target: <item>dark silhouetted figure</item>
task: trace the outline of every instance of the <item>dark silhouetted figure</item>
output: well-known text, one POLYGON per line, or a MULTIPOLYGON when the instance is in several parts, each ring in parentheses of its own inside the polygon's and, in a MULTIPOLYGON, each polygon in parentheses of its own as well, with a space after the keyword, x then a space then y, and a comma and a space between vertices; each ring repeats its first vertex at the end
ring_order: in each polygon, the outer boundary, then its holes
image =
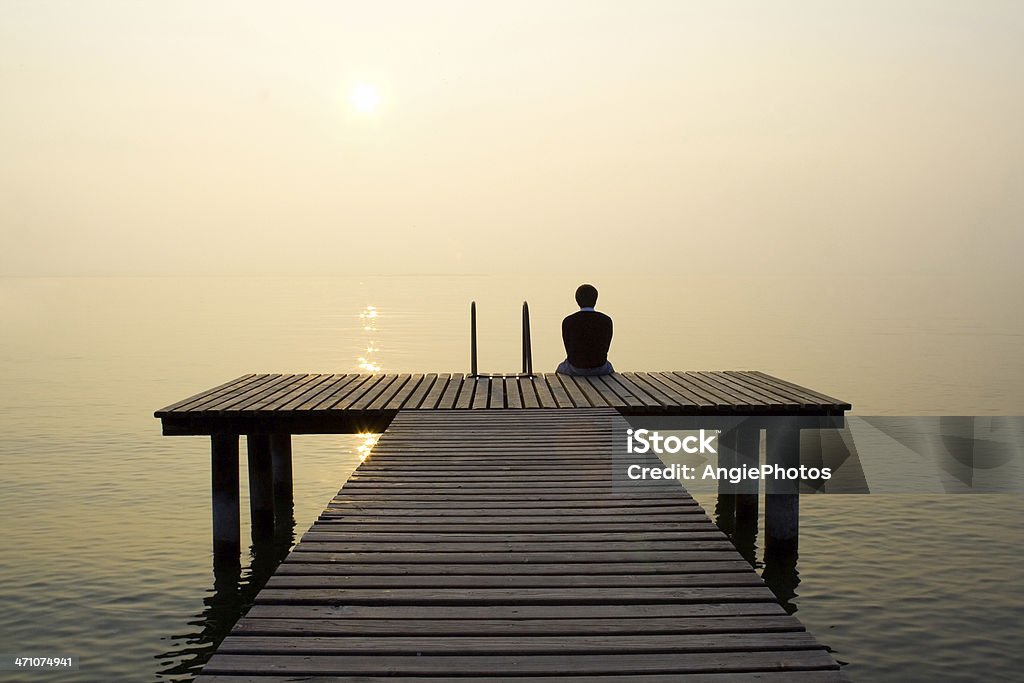
POLYGON ((583 284, 576 290, 575 299, 581 310, 564 318, 562 324, 562 335, 567 357, 558 367, 556 372, 564 375, 589 376, 610 374, 615 371, 607 357, 613 333, 612 319, 608 316, 594 310, 598 295, 597 289, 589 284, 583 284))

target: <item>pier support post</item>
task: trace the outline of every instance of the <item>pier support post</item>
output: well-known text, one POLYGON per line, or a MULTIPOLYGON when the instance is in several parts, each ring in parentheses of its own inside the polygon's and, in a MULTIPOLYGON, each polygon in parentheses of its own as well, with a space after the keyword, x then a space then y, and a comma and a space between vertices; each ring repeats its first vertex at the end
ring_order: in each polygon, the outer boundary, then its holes
POLYGON ((216 433, 211 436, 211 462, 213 547, 215 566, 225 563, 238 563, 240 547, 239 476, 239 448, 238 435, 230 433, 216 433))
POLYGON ((293 496, 293 480, 291 434, 274 433, 270 437, 270 449, 271 455, 275 520, 278 527, 285 526, 291 523, 294 505, 293 496))
MULTIPOLYGON (((736 485, 731 483, 728 478, 719 478, 718 483, 718 492, 716 504, 716 522, 720 529, 729 536, 733 535, 735 528, 736 485)), ((718 450, 717 467, 722 468, 732 468, 737 466, 736 449, 736 433, 734 429, 720 431, 718 439, 718 450)))
MULTIPOLYGON (((734 544, 742 556, 753 565, 757 557, 755 546, 758 528, 758 502, 761 480, 744 478, 736 487, 735 506, 735 533, 733 538, 734 544)), ((745 420, 735 428, 735 440, 736 466, 744 468, 760 466, 760 425, 752 420, 745 420)))
MULTIPOLYGON (((799 515, 799 479, 784 479, 777 477, 766 478, 765 516, 765 553, 782 554, 787 555, 796 552, 798 547, 799 515)), ((773 421, 766 434, 766 462, 787 469, 800 467, 800 431, 797 426, 780 419, 773 421)))
POLYGON ((253 541, 263 540, 273 536, 274 522, 273 489, 270 438, 269 434, 263 433, 247 434, 251 528, 253 541))

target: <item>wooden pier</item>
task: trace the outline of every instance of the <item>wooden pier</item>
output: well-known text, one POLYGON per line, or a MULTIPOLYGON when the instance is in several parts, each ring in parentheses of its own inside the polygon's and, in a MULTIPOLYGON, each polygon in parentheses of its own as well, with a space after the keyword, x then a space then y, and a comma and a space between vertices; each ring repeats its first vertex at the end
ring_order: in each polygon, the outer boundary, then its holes
MULTIPOLYGON (((673 681, 690 674, 697 680, 843 681, 834 658, 793 617, 787 615, 757 574, 678 482, 655 481, 623 487, 612 483, 612 435, 623 415, 843 415, 849 404, 761 373, 622 373, 603 378, 571 378, 558 376, 469 378, 459 375, 248 375, 159 411, 166 434, 207 434, 212 437, 215 547, 238 554, 238 434, 248 434, 253 536, 272 526, 275 502, 290 494, 290 433, 345 432, 387 428, 376 447, 286 559, 207 665, 199 680, 208 683, 308 680, 358 681, 523 680, 534 678, 640 682, 673 681)), ((759 433, 737 437, 736 455, 756 458, 759 433)), ((799 450, 799 437, 768 435, 769 449, 799 450)))

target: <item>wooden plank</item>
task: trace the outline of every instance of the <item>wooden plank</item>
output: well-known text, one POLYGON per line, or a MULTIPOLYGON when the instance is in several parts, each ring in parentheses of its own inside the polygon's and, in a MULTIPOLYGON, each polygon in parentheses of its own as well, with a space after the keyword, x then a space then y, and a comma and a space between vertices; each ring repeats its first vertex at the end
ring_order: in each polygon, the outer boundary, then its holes
POLYGON ((389 655, 380 659, 361 655, 327 655, 312 657, 301 655, 251 655, 215 654, 204 668, 204 672, 215 673, 288 672, 293 675, 359 675, 386 670, 390 675, 405 674, 458 676, 475 675, 484 676, 498 672, 514 672, 518 674, 563 675, 568 671, 578 674, 600 675, 626 673, 674 673, 678 674, 720 672, 783 671, 787 669, 838 669, 836 664, 824 649, 778 652, 730 652, 726 657, 721 653, 687 653, 597 654, 575 655, 557 654, 522 657, 515 655, 389 655))
POLYGON ((260 408, 261 411, 276 411, 281 409, 295 401, 301 401, 305 397, 309 397, 314 395, 323 388, 327 386, 335 380, 340 375, 326 374, 311 375, 308 381, 260 408))
POLYGON ((507 407, 514 409, 522 408, 523 404, 520 392, 520 380, 516 378, 505 378, 503 382, 503 393, 506 398, 507 407))
POLYGON ((407 590, 422 588, 468 589, 481 588, 579 588, 655 587, 660 588, 683 587, 710 587, 763 586, 761 579, 751 572, 742 571, 717 574, 706 573, 654 574, 638 576, 620 574, 614 575, 514 575, 510 576, 496 575, 485 576, 469 575, 402 575, 274 575, 266 585, 269 589, 341 589, 352 590, 393 588, 407 590))
POLYGON ((287 383, 280 385, 268 393, 261 394, 233 407, 232 410, 240 412, 255 413, 265 410, 271 405, 296 391, 301 392, 308 383, 318 376, 309 374, 297 374, 291 376, 291 380, 287 383))
MULTIPOLYGON (((680 538, 668 538, 664 540, 632 541, 568 541, 555 544, 545 540, 526 542, 496 540, 461 543, 439 539, 432 542, 413 542, 389 543, 354 541, 332 542, 319 539, 315 533, 312 539, 295 548, 292 552, 323 552, 330 553, 353 552, 357 553, 368 552, 434 553, 440 551, 454 551, 483 554, 496 552, 531 553, 569 551, 582 553, 623 551, 628 552, 680 552, 680 538)), ((724 551, 734 549, 730 541, 716 534, 710 539, 686 539, 685 547, 690 551, 724 551)))
MULTIPOLYGON (((261 604, 362 604, 377 605, 391 603, 410 605, 438 604, 443 605, 472 605, 503 604, 508 605, 553 604, 565 606, 579 604, 622 604, 706 602, 772 602, 776 599, 765 586, 712 588, 687 586, 667 588, 644 587, 620 588, 494 588, 430 589, 426 588, 404 589, 284 589, 264 588, 254 600, 261 604)), ((396 551, 395 555, 408 555, 396 551)))
POLYGON ((612 405, 602 395, 600 391, 585 377, 564 377, 562 381, 569 381, 573 382, 581 393, 585 396, 588 403, 595 407, 602 407, 612 405))
POLYGON ((383 376, 381 380, 350 406, 350 410, 362 411, 367 410, 380 399, 387 394, 400 388, 402 384, 408 380, 409 374, 383 376))
POLYGON ((557 619, 606 619, 627 620, 639 625, 650 618, 686 618, 770 616, 786 616, 785 610, 776 602, 755 603, 709 603, 677 604, 673 603, 626 605, 590 605, 576 606, 570 615, 563 606, 537 605, 499 605, 485 606, 463 605, 352 605, 340 606, 326 605, 318 606, 268 605, 254 604, 248 614, 254 617, 307 618, 343 617, 358 620, 381 618, 415 620, 469 620, 492 619, 512 623, 522 620, 557 619))
MULTIPOLYGON (((850 679, 840 670, 789 670, 781 672, 704 673, 686 673, 686 683, 749 683, 753 681, 760 683, 849 683, 850 679)), ((537 683, 541 681, 564 683, 591 683, 595 679, 590 675, 531 676, 498 676, 489 675, 480 677, 472 676, 459 676, 458 683, 537 683)), ((225 674, 221 675, 203 675, 197 679, 198 683, 296 683, 296 678, 291 676, 272 676, 241 674, 225 674)), ((630 674, 600 675, 599 683, 679 683, 680 674, 630 674)), ((359 675, 356 680, 360 683, 438 683, 438 678, 432 677, 396 675, 376 676, 359 675)), ((334 683, 341 683, 339 678, 330 678, 334 683)))
POLYGON ((610 382, 617 382, 623 386, 634 396, 639 399, 642 405, 646 407, 663 407, 663 403, 632 381, 628 375, 619 373, 611 374, 604 378, 610 382))
POLYGON ((436 407, 442 396, 442 392, 447 394, 449 386, 454 385, 456 392, 461 381, 461 374, 453 375, 442 373, 437 375, 437 380, 424 397, 418 409, 432 409, 436 407))
POLYGON ((241 387, 251 382, 258 381, 263 375, 249 374, 240 376, 207 390, 198 393, 164 407, 154 412, 156 417, 161 417, 163 414, 173 412, 194 403, 236 390, 241 387))
POLYGON ((629 382, 635 393, 649 396, 652 402, 645 405, 657 405, 669 407, 676 407, 676 401, 655 385, 651 385, 644 382, 634 373, 622 373, 617 376, 620 382, 629 382))
POLYGON ((636 382, 645 387, 649 387, 653 390, 659 392, 667 397, 672 401, 671 407, 680 409, 680 411, 688 409, 692 410, 697 409, 700 405, 693 395, 681 391, 675 387, 661 382, 655 373, 640 372, 632 374, 636 382))
POLYGON ((749 615, 741 619, 733 617, 649 617, 642 619, 600 618, 572 619, 567 618, 506 620, 494 619, 459 620, 455 619, 353 619, 260 617, 260 609, 271 609, 263 606, 255 612, 255 618, 242 621, 234 633, 241 635, 294 635, 327 637, 358 636, 384 637, 389 636, 547 636, 571 633, 582 635, 609 635, 647 633, 666 635, 705 634, 779 633, 803 631, 803 627, 794 617, 749 615))
POLYGON ((505 394, 504 389, 505 383, 504 378, 498 377, 489 379, 490 393, 485 406, 490 409, 501 409, 506 407, 505 402, 505 394))
POLYGON ((571 408, 575 406, 569 396, 558 380, 556 373, 545 373, 537 376, 538 382, 544 382, 550 393, 554 398, 555 404, 558 408, 571 408))
POLYGON ((605 383, 601 377, 581 377, 576 379, 580 383, 586 383, 595 391, 600 395, 606 404, 612 407, 623 407, 627 404, 605 383))
MULTIPOLYGON (((443 401, 437 408, 462 409, 468 409, 471 405, 476 379, 466 376, 460 375, 459 383, 455 387, 450 386, 446 392, 443 401)), ((448 433, 447 429, 438 424, 435 428, 442 430, 442 434, 448 433)), ((433 426, 433 422, 427 422, 421 421, 424 427, 433 426)), ((458 423, 454 422, 452 425, 454 429, 458 429, 458 423)), ((426 429, 420 429, 421 433, 427 434, 426 429)))
POLYGON ((414 375, 408 373, 399 374, 395 382, 377 396, 366 408, 371 411, 382 410, 393 400, 396 395, 410 385, 414 375))
POLYGON ((408 563, 441 564, 459 563, 469 565, 503 563, 559 563, 563 564, 577 562, 673 562, 730 560, 736 557, 735 549, 721 551, 705 550, 652 551, 648 550, 595 552, 588 553, 584 559, 581 553, 549 551, 523 552, 434 552, 306 552, 297 546, 292 555, 304 554, 303 562, 345 563, 408 563))
POLYGON ((473 380, 474 384, 474 389, 472 398, 472 402, 469 407, 480 409, 487 407, 487 402, 490 389, 491 380, 488 378, 477 378, 473 380))
POLYGON ((660 374, 663 380, 703 398, 721 412, 730 413, 733 409, 733 401, 726 395, 709 387, 704 383, 696 381, 689 373, 681 372, 664 372, 660 374))
MULTIPOLYGON (((789 670, 781 672, 704 673, 686 673, 686 683, 749 683, 753 681, 760 683, 849 683, 850 679, 840 670, 789 670)), ((556 677, 542 676, 498 676, 488 675, 483 677, 469 676, 459 676, 458 683, 537 683, 541 681, 564 683, 593 683, 593 676, 560 675, 556 677)), ((291 676, 269 676, 241 674, 204 675, 197 679, 198 683, 296 683, 296 678, 291 676)), ((599 683, 678 683, 680 678, 678 673, 664 674, 630 674, 600 675, 599 683)), ((373 676, 359 675, 356 680, 360 683, 439 683, 436 677, 409 676, 401 675, 373 676)), ((340 679, 332 678, 333 682, 340 683, 340 679)))
POLYGON ((707 384, 718 389, 732 399, 734 407, 742 409, 753 408, 766 403, 772 403, 771 398, 761 393, 750 390, 748 386, 736 381, 721 373, 698 372, 686 374, 702 380, 707 384))
POLYGON ((228 636, 217 650, 221 653, 341 655, 355 654, 378 655, 403 655, 427 652, 434 654, 507 654, 512 655, 563 654, 567 651, 608 655, 617 653, 670 652, 682 653, 717 652, 727 653, 770 650, 785 651, 821 649, 813 637, 803 631, 761 633, 676 634, 672 635, 652 634, 587 635, 533 636, 528 638, 500 635, 483 635, 460 638, 433 636, 336 636, 329 638, 296 635, 286 636, 264 635, 228 636))
POLYGON ((542 406, 540 399, 537 392, 535 380, 532 378, 523 378, 517 382, 521 391, 523 399, 522 404, 524 408, 531 409, 541 408, 542 406))
POLYGON ((572 402, 575 407, 584 407, 582 408, 593 407, 586 396, 572 379, 567 376, 555 373, 551 376, 559 382, 572 402))
MULTIPOLYGON (((398 410, 404 405, 425 380, 425 376, 421 373, 415 373, 410 376, 409 381, 398 391, 390 397, 386 404, 382 407, 386 410, 398 410)), ((414 408, 417 406, 410 406, 414 408)))
POLYGON ((623 385, 613 380, 611 375, 607 376, 601 376, 594 378, 595 383, 599 382, 604 385, 606 389, 617 397, 618 405, 629 407, 639 407, 645 404, 623 385))
POLYGON ((355 388, 346 396, 338 400, 335 404, 331 406, 331 410, 341 411, 354 408, 356 403, 365 396, 372 395, 376 395, 375 390, 379 390, 381 386, 393 380, 393 376, 385 375, 371 375, 369 379, 355 388))
POLYGON ((759 371, 753 371, 745 373, 750 379, 756 378, 767 382, 773 385, 785 387, 791 390, 816 398, 824 405, 830 404, 842 409, 850 409, 851 405, 846 402, 814 390, 808 388, 759 371))
POLYGON ((200 401, 178 412, 183 412, 191 414, 221 410, 245 400, 252 396, 258 395, 292 379, 292 375, 275 374, 262 376, 261 381, 250 383, 236 391, 231 391, 206 401, 200 401))
POLYGON ((360 375, 354 374, 334 375, 332 379, 325 383, 310 394, 297 397, 287 402, 278 409, 283 412, 303 412, 314 408, 329 397, 349 385, 353 385, 359 381, 360 375))
POLYGON ((751 373, 742 373, 742 375, 724 375, 734 381, 741 383, 751 391, 757 391, 763 394, 771 396, 780 402, 804 406, 810 408, 821 408, 834 406, 830 402, 825 402, 809 393, 805 393, 799 386, 787 387, 783 384, 769 381, 751 373))
POLYGON ((333 386, 331 390, 317 397, 317 402, 309 406, 306 410, 315 410, 320 411, 333 410, 340 402, 350 400, 365 391, 368 386, 377 380, 378 376, 360 374, 352 376, 352 381, 340 383, 333 386))
POLYGON ((403 409, 418 409, 426 396, 433 386, 438 380, 438 375, 435 373, 426 373, 419 384, 399 407, 403 409))

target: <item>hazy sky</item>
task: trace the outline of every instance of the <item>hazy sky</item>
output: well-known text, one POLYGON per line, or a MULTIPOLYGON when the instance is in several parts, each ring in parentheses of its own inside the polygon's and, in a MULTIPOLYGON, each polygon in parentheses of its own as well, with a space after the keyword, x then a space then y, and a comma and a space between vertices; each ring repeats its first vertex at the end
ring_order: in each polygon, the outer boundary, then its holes
POLYGON ((1012 1, 600 2, 209 2, 0 0, 0 275, 72 274, 557 272, 584 259, 595 272, 670 272, 682 268, 805 273, 954 270, 974 274, 1016 269, 1024 246, 1024 2, 1012 1))

